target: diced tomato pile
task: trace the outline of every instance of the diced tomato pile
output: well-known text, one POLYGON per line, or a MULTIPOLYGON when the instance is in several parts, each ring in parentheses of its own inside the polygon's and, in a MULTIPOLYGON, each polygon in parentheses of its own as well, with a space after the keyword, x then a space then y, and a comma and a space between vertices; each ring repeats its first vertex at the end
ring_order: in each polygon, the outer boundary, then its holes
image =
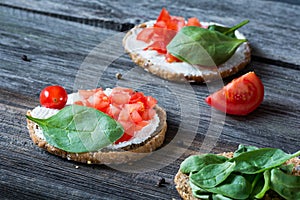
POLYGON ((92 90, 79 90, 79 94, 83 100, 77 101, 73 104, 76 104, 95 108, 107 114, 113 118, 117 121, 123 126, 124 130, 124 135, 120 139, 115 142, 117 144, 121 142, 127 141, 133 137, 135 132, 140 130, 148 124, 150 120, 154 117, 155 113, 154 107, 158 101, 156 99, 150 96, 146 96, 141 92, 137 92, 131 89, 125 88, 118 87, 114 88, 108 97, 101 88, 99 88, 92 90))
POLYGON ((170 15, 168 11, 164 8, 163 8, 154 25, 151 27, 144 28, 137 36, 137 40, 140 40, 151 44, 144 49, 145 50, 156 50, 158 53, 167 55, 166 56, 166 61, 169 62, 181 62, 179 59, 167 52, 167 46, 180 29, 184 27, 185 26, 197 26, 202 27, 201 24, 197 18, 193 17, 194 18, 189 18, 187 23, 183 17, 173 16, 170 15))

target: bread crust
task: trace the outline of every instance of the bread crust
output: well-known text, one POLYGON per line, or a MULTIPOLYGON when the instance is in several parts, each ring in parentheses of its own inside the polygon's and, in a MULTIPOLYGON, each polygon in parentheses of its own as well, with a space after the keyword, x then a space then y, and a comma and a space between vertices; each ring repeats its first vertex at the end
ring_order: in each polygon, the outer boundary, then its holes
MULTIPOLYGON (((164 79, 180 82, 188 81, 191 82, 198 82, 200 83, 214 80, 216 77, 217 71, 212 69, 210 73, 205 73, 205 77, 202 75, 186 75, 182 73, 177 73, 173 71, 162 69, 160 65, 154 64, 152 61, 145 58, 141 55, 127 48, 126 47, 126 43, 130 35, 132 35, 137 29, 142 28, 146 28, 148 24, 144 23, 134 27, 128 31, 123 39, 123 45, 126 51, 129 55, 133 62, 139 66, 147 71, 164 79)), ((218 70, 221 77, 224 78, 235 74, 244 68, 250 62, 251 58, 251 50, 250 46, 248 42, 246 42, 246 46, 244 52, 245 59, 240 61, 226 70, 218 70)), ((222 65, 218 66, 219 69, 222 65)))
MULTIPOLYGON (((139 145, 133 145, 118 149, 119 150, 102 151, 82 153, 70 153, 55 147, 51 145, 36 135, 34 127, 38 125, 27 119, 27 125, 31 139, 36 145, 52 154, 59 156, 66 159, 78 162, 92 164, 120 164, 141 159, 162 145, 164 141, 167 128, 166 117, 166 112, 160 107, 156 104, 155 109, 160 120, 158 127, 151 137, 141 144, 139 145)), ((31 115, 31 111, 27 111, 27 115, 31 115)))
MULTIPOLYGON (((184 174, 179 170, 175 176, 174 180, 176 189, 182 198, 182 199, 187 200, 199 200, 199 199, 193 196, 191 187, 189 185, 189 176, 185 174, 184 174)), ((293 171, 293 175, 300 176, 300 171, 296 166, 300 166, 300 160, 298 157, 294 157, 296 158, 291 159, 286 162, 286 164, 292 164, 296 167, 294 167, 293 171)), ((276 193, 272 191, 268 191, 266 195, 262 198, 265 200, 282 200, 280 199, 285 200, 276 193)), ((233 157, 233 152, 226 152, 224 153, 220 155, 222 155, 229 158, 233 157)))

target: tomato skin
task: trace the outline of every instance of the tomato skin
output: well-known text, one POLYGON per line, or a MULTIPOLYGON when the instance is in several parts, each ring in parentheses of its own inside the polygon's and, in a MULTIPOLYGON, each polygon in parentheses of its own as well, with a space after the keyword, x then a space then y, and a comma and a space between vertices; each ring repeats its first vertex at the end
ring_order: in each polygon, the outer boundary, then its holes
POLYGON ((249 114, 253 111, 260 105, 263 100, 264 96, 264 87, 261 81, 254 72, 250 72, 242 76, 233 80, 228 84, 218 91, 208 96, 205 100, 209 105, 219 110, 228 114, 237 115, 241 115, 241 116, 249 114))
POLYGON ((177 62, 183 62, 181 60, 171 54, 167 52, 166 56, 166 60, 168 63, 177 62))
POLYGON ((40 104, 45 107, 47 108, 58 109, 62 109, 66 104, 68 97, 66 90, 63 87, 56 85, 52 86, 49 86, 43 89, 40 94, 40 104))
POLYGON ((187 26, 196 26, 201 27, 201 24, 199 20, 197 19, 199 18, 193 17, 188 19, 187 26))

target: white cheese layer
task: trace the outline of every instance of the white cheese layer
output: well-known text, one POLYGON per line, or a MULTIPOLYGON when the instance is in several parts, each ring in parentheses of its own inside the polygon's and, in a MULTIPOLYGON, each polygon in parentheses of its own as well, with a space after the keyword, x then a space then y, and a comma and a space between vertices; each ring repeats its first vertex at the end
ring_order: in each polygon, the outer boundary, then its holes
MULTIPOLYGON (((134 137, 128 141, 122 142, 118 144, 113 144, 107 147, 107 148, 112 149, 116 149, 120 148, 134 144, 139 144, 145 141, 150 137, 152 133, 154 133, 156 129, 159 125, 160 120, 157 114, 152 118, 154 119, 149 120, 149 124, 142 129, 134 133, 134 137)), ((37 106, 32 110, 31 115, 32 117, 36 118, 45 119, 50 117, 56 114, 60 110, 56 109, 52 109, 39 106, 37 106)), ((68 95, 68 98, 67 105, 69 105, 76 101, 80 100, 80 97, 78 93, 73 93, 68 95)), ((44 140, 46 140, 44 136, 43 131, 39 126, 35 126, 34 130, 36 135, 40 138, 44 140)), ((104 91, 108 96, 111 92, 111 89, 107 89, 104 91)))
MULTIPOLYGON (((201 76, 211 74, 211 69, 203 67, 200 70, 185 62, 177 62, 169 63, 165 61, 165 55, 160 54, 153 50, 142 50, 150 44, 141 41, 136 39, 138 33, 144 28, 132 28, 132 34, 129 35, 125 41, 124 46, 130 53, 134 53, 139 55, 145 59, 150 60, 154 66, 158 66, 162 70, 168 71, 172 73, 184 74, 186 76, 201 76)), ((238 48, 232 57, 223 64, 218 67, 220 73, 229 70, 234 66, 238 65, 241 61, 245 60, 246 57, 244 53, 247 51, 247 47, 246 43, 242 43, 238 48)), ((235 31, 235 34, 238 39, 245 39, 244 35, 238 31, 235 31)), ((212 24, 221 25, 215 23, 207 22, 200 22, 204 26, 214 25, 212 24)), ((153 26, 156 21, 151 21, 144 23, 149 27, 153 26)))

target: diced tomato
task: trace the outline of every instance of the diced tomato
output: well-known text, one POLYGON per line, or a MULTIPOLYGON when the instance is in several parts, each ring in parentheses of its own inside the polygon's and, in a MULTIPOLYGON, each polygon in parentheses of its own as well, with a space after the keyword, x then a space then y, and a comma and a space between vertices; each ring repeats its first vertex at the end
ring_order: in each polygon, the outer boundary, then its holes
POLYGON ((166 54, 167 50, 166 47, 165 42, 160 41, 156 41, 154 42, 147 47, 143 49, 146 50, 155 50, 159 53, 162 54, 166 54))
POLYGON ((145 121, 152 119, 154 116, 156 112, 154 112, 156 111, 152 109, 149 109, 145 110, 142 116, 143 120, 147 120, 145 121))
POLYGON ((140 40, 145 42, 148 43, 150 42, 152 37, 153 37, 154 33, 154 28, 145 28, 140 32, 139 32, 137 36, 137 40, 140 40))
POLYGON ((154 98, 150 96, 149 97, 148 95, 147 99, 146 103, 147 102, 145 106, 146 106, 146 108, 150 109, 154 107, 157 103, 157 100, 154 98))
POLYGON ((115 144, 119 144, 119 143, 127 141, 131 139, 132 137, 133 139, 133 135, 130 135, 126 133, 124 133, 122 137, 115 142, 115 144))
POLYGON ((200 21, 197 19, 199 18, 193 17, 188 19, 187 26, 196 26, 201 27, 200 21))
POLYGON ((84 103, 81 101, 78 101, 74 102, 74 104, 84 106, 84 103))
POLYGON ((81 96, 81 100, 75 102, 74 104, 86 106, 95 108, 107 114, 119 122, 123 126, 124 130, 124 134, 116 143, 124 142, 130 139, 134 136, 135 132, 140 130, 149 123, 148 121, 152 119, 155 114, 155 110, 152 109, 156 105, 157 101, 155 98, 146 96, 141 92, 136 92, 131 89, 119 87, 115 87, 111 92, 108 97, 101 88, 96 89, 92 90, 80 90, 79 95, 81 96))
POLYGON ((201 23, 200 22, 197 18, 193 17, 194 18, 189 18, 187 24, 186 23, 184 18, 183 17, 175 16, 171 16, 168 11, 164 8, 163 8, 155 23, 152 27, 144 28, 137 36, 137 40, 139 40, 143 41, 147 43, 151 43, 143 50, 154 50, 158 52, 160 54, 165 54, 166 56, 166 61, 170 63, 175 62, 181 62, 180 59, 179 59, 172 55, 167 53, 167 46, 177 33, 182 28, 185 26, 197 26, 201 27, 201 23))
POLYGON ((134 111, 130 113, 130 116, 131 118, 134 123, 138 123, 144 120, 142 118, 136 109, 135 111, 134 109, 134 111))
POLYGON ((143 128, 149 124, 149 122, 147 121, 142 121, 136 124, 136 131, 139 131, 143 128))
POLYGON ((175 62, 182 62, 182 61, 178 59, 178 58, 167 52, 166 57, 166 61, 170 63, 175 62))
POLYGON ((139 102, 144 102, 145 97, 143 93, 141 92, 136 92, 132 95, 131 96, 129 103, 131 104, 139 102))
POLYGON ((168 11, 164 8, 162 8, 162 9, 159 16, 158 15, 157 22, 161 21, 168 22, 171 18, 171 17, 168 11))
POLYGON ((111 104, 110 104, 109 108, 106 110, 106 114, 107 114, 113 118, 117 120, 121 111, 121 108, 115 106, 111 104))
POLYGON ((86 99, 87 99, 91 96, 95 94, 95 93, 99 91, 104 91, 100 88, 96 88, 98 89, 88 90, 78 90, 79 95, 83 98, 86 99))
POLYGON ((182 17, 172 16, 170 20, 167 23, 167 29, 174 30, 174 31, 178 31, 185 26, 185 19, 182 17))
POLYGON ((221 111, 225 112, 229 114, 238 115, 246 115, 253 111, 260 105, 263 100, 264 96, 264 87, 261 81, 254 72, 250 72, 234 80, 225 86, 220 90, 212 94, 205 99, 206 102, 213 107, 221 111))

